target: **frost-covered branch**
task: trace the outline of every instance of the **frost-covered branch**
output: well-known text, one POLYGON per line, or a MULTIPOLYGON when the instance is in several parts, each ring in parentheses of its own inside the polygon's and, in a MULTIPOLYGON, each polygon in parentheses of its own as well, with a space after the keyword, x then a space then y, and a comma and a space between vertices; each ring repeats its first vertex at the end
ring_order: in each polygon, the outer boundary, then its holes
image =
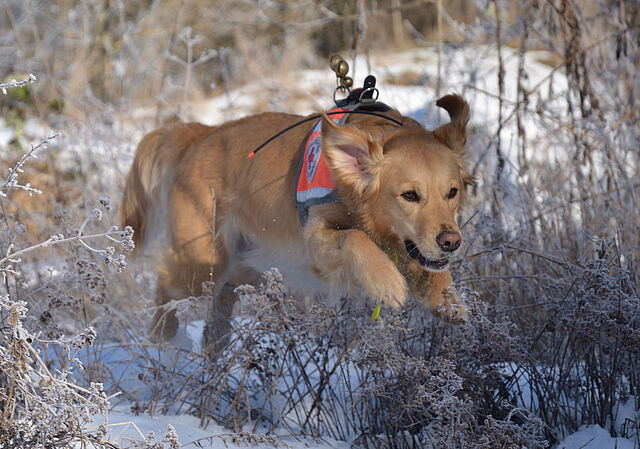
POLYGON ((8 89, 13 88, 23 87, 33 83, 38 79, 31 73, 28 78, 20 81, 13 79, 7 83, 0 83, 0 90, 5 96, 8 92, 8 89))
POLYGON ((48 143, 60 136, 60 133, 55 133, 45 139, 35 146, 32 145, 31 149, 21 157, 14 167, 11 168, 7 177, 4 182, 0 187, 0 197, 7 197, 7 191, 19 189, 24 190, 29 193, 29 195, 42 193, 41 191, 35 188, 31 187, 30 183, 23 185, 19 184, 18 179, 19 174, 24 172, 22 168, 25 163, 30 159, 36 159, 38 150, 47 148, 48 143))
MULTIPOLYGON (((133 232, 129 225, 124 231, 120 231, 117 226, 113 226, 109 231, 101 233, 89 235, 78 235, 66 238, 63 237, 62 234, 55 234, 45 241, 9 254, 0 260, 0 266, 6 263, 16 263, 20 262, 19 257, 38 249, 75 241, 80 243, 83 247, 104 257, 113 256, 114 252, 114 247, 109 247, 106 249, 97 249, 87 244, 85 240, 100 238, 105 238, 118 243, 126 247, 133 244, 132 239, 133 232), (122 237, 122 240, 117 240, 114 236, 122 237)), ((0 268, 0 271, 4 271, 10 268, 0 268)))
MULTIPOLYGON (((13 272, 13 264, 20 263, 20 257, 38 249, 60 244, 72 242, 78 242, 85 248, 91 252, 95 253, 104 258, 105 262, 114 266, 119 273, 126 268, 126 262, 124 254, 115 255, 115 247, 109 246, 103 249, 89 245, 86 241, 95 239, 104 238, 121 246, 124 253, 128 253, 135 248, 135 244, 133 240, 133 230, 129 225, 123 230, 119 230, 118 226, 113 226, 106 232, 89 235, 83 235, 85 229, 88 223, 94 219, 100 221, 102 218, 102 209, 96 208, 92 212, 82 223, 74 236, 64 238, 63 234, 55 234, 51 236, 43 242, 11 253, 13 249, 13 245, 9 245, 6 255, 0 261, 0 272, 6 273, 13 272)), ((102 197, 99 201, 100 206, 107 212, 111 212, 112 208, 110 199, 102 197)))

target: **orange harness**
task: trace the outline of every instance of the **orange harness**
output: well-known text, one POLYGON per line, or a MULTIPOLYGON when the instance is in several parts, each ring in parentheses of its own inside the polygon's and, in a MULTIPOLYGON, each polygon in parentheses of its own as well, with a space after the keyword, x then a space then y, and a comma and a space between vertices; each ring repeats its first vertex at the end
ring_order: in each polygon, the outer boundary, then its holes
MULTIPOLYGON (((308 217, 308 208, 315 205, 338 201, 335 189, 335 182, 323 155, 322 148, 321 125, 321 119, 313 129, 305 145, 305 149, 299 165, 295 194, 295 205, 298 210, 300 221, 304 225, 308 217)), ((345 111, 342 113, 328 116, 337 123, 342 125, 348 116, 349 110, 338 107, 328 112, 336 112, 345 111)))

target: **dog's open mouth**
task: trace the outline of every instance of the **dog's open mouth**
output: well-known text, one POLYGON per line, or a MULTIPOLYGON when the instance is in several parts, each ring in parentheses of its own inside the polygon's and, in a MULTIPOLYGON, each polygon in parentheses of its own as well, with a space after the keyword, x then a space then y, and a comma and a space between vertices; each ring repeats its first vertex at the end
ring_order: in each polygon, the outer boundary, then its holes
POLYGON ((418 261, 421 266, 428 269, 437 270, 443 270, 449 263, 449 259, 445 258, 434 260, 430 260, 424 257, 420 252, 416 244, 409 240, 405 240, 405 247, 410 257, 418 261))

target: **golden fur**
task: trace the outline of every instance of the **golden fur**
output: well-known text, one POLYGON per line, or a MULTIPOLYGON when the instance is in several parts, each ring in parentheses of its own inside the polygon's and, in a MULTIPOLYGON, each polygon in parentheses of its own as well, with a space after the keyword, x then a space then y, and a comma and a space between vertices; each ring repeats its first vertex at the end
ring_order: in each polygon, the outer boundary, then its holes
MULTIPOLYGON (((403 122, 403 127, 376 116, 352 114, 344 126, 322 116, 323 152, 336 182, 339 202, 310 207, 308 222, 302 227, 293 200, 296 172, 313 120, 277 138, 251 159, 246 154, 273 135, 299 120, 299 116, 277 113, 264 113, 213 127, 193 123, 169 125, 148 134, 140 143, 125 188, 122 204, 122 224, 134 227, 137 246, 148 249, 154 241, 161 254, 156 302, 161 307, 171 299, 201 293, 201 283, 212 278, 216 282, 214 313, 219 319, 219 336, 231 314, 233 296, 228 286, 257 279, 260 268, 288 266, 300 280, 293 288, 298 294, 333 295, 365 295, 388 306, 402 307, 409 293, 444 319, 454 321, 464 318, 466 310, 451 285, 448 261, 461 241, 456 219, 471 179, 464 166, 463 157, 469 111, 467 103, 458 95, 448 95, 437 102, 450 113, 451 121, 431 132, 393 110, 384 114, 403 122), (212 223, 213 192, 216 198, 215 227, 212 223), (212 252, 212 228, 215 232, 215 248, 212 252)), ((154 318, 155 333, 169 339, 178 328, 175 313, 160 310, 154 318)))

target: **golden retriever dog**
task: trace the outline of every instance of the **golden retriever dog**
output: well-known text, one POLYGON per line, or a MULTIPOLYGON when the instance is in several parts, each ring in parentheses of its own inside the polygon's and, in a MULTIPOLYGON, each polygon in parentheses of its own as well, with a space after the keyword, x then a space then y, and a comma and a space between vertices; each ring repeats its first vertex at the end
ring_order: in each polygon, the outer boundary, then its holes
POLYGON ((195 123, 177 123, 155 130, 144 137, 138 147, 122 198, 122 224, 133 226, 138 251, 147 251, 155 240, 158 279, 156 303, 160 306, 154 318, 154 335, 167 340, 175 335, 179 323, 173 311, 162 309, 171 299, 200 294, 203 281, 215 281, 213 313, 218 320, 216 335, 221 336, 230 318, 234 297, 231 285, 258 280, 258 274, 272 267, 278 268, 292 293, 321 298, 363 295, 389 307, 402 308, 409 294, 447 322, 463 321, 467 310, 453 287, 448 268, 462 241, 457 218, 464 200, 466 187, 473 181, 463 162, 469 106, 459 95, 450 94, 438 100, 437 105, 448 111, 451 121, 429 132, 416 121, 392 110, 382 113, 403 125, 373 115, 349 114, 345 124, 338 124, 325 113, 321 119, 321 151, 335 184, 334 201, 309 206, 303 222, 293 201, 304 145, 317 122, 307 122, 278 137, 252 158, 246 155, 278 132, 302 119, 298 116, 281 113, 263 113, 213 127, 195 123))

